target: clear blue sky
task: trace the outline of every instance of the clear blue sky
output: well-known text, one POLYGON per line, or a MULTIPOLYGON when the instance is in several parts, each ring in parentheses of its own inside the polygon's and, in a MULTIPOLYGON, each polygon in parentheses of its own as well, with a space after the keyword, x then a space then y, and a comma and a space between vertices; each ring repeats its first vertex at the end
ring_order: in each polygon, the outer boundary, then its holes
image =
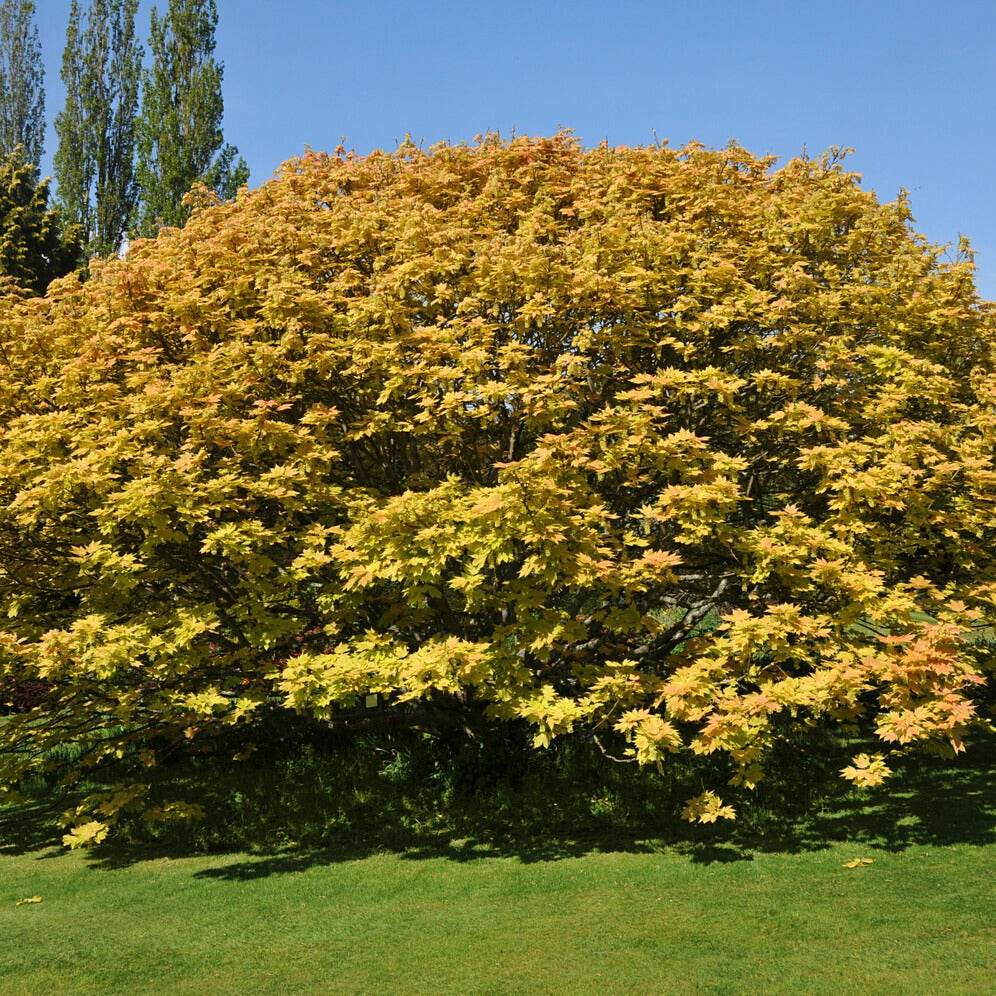
MULTIPOLYGON (((342 138, 359 152, 390 147, 407 133, 424 142, 469 140, 484 130, 548 135, 561 126, 572 128, 586 145, 647 143, 657 134, 676 145, 694 139, 714 147, 734 138, 752 151, 790 157, 805 148, 813 155, 834 144, 855 148, 851 166, 884 201, 893 199, 900 186, 910 190, 918 229, 934 242, 952 242, 963 232, 977 250, 979 290, 996 299, 996 3, 991 0, 828 0, 617 0, 610 2, 539 0, 380 2, 317 0, 218 0, 217 57, 224 63, 225 135, 246 156, 256 185, 305 148, 333 149, 342 138)), ((47 72, 48 172, 56 142, 50 125, 64 102, 59 72, 69 0, 36 0, 47 72)), ((150 0, 141 0, 140 34, 147 39, 150 0)))

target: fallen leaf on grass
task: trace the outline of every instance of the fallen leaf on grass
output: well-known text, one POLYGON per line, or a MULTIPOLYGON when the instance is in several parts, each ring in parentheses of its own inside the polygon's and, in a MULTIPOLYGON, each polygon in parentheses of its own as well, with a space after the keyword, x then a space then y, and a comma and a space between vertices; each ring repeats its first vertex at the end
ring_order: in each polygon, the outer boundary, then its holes
POLYGON ((865 858, 860 858, 847 862, 845 862, 843 866, 848 868, 852 868, 873 863, 873 859, 865 858))
POLYGON ((20 906, 26 904, 36 904, 42 902, 42 897, 37 895, 30 897, 21 899, 15 902, 15 906, 20 906))

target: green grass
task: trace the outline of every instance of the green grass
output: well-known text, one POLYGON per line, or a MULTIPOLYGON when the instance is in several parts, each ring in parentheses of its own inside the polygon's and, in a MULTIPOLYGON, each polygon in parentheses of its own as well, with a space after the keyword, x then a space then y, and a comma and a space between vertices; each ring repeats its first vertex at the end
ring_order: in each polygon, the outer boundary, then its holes
MULTIPOLYGON (((996 961, 996 815, 991 744, 954 762, 919 760, 897 774, 890 794, 836 793, 773 813, 760 806, 735 825, 698 829, 668 821, 652 806, 634 808, 653 783, 628 798, 605 782, 598 807, 584 808, 566 794, 540 811, 536 786, 522 781, 523 819, 512 820, 510 795, 486 818, 459 830, 472 799, 430 821, 426 811, 400 807, 398 755, 387 756, 389 792, 357 816, 330 824, 321 846, 257 846, 255 853, 203 854, 194 838, 108 844, 82 854, 38 847, 52 827, 26 810, 0 850, 0 993, 391 993, 692 993, 975 994, 991 992, 996 961), (407 812, 420 819, 378 827, 372 819, 397 820, 407 812), (656 834, 647 835, 649 819, 662 819, 656 834), (17 900, 37 895, 43 902, 17 906, 17 900), (854 858, 871 858, 869 865, 845 867, 854 858)), ((292 772, 330 775, 326 768, 301 764, 292 772)), ((253 839, 262 810, 252 809, 253 839)), ((576 756, 567 768, 577 776, 581 762, 576 756)), ((545 788, 558 784, 547 770, 545 788)))
POLYGON ((981 993, 991 991, 996 932, 990 892, 996 876, 996 846, 913 847, 899 853, 842 844, 800 854, 742 853, 729 862, 652 846, 552 860, 476 856, 455 842, 446 856, 386 854, 345 861, 323 853, 149 859, 117 865, 77 854, 0 856, 0 990, 4 993, 490 993, 981 993), (865 855, 874 863, 850 870, 843 862, 865 855), (14 906, 17 899, 38 894, 41 904, 14 906))
POLYGON ((201 825, 156 829, 134 818, 115 839, 83 854, 54 849, 56 800, 40 781, 33 804, 0 813, 0 993, 378 993, 694 993, 992 993, 996 949, 996 795, 992 792, 996 738, 984 738, 955 761, 910 756, 880 792, 853 791, 835 775, 852 746, 826 737, 786 743, 752 802, 741 796, 736 824, 693 828, 675 818, 684 797, 725 774, 708 759, 675 766, 665 777, 609 762, 583 737, 538 754, 506 730, 482 742, 395 735, 346 742, 300 739, 234 767, 222 753, 163 767, 156 793, 204 801, 209 813, 201 825), (37 894, 42 903, 15 905, 37 894), (872 863, 845 868, 856 857, 872 863))

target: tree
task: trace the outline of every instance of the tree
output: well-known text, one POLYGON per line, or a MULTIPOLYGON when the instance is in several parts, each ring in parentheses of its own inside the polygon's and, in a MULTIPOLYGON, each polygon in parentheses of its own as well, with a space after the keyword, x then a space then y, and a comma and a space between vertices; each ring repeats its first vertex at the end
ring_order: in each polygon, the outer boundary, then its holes
POLYGON ((144 74, 141 116, 138 131, 138 178, 141 194, 136 230, 139 235, 152 236, 164 225, 182 226, 190 213, 183 200, 192 186, 202 183, 225 199, 231 199, 248 178, 248 169, 234 147, 223 144, 222 126, 223 112, 222 82, 223 68, 214 58, 217 12, 214 0, 169 0, 167 11, 161 18, 153 7, 149 45, 153 64, 144 74))
POLYGON ((1 0, 0 5, 0 156, 7 156, 20 146, 26 161, 37 165, 42 158, 45 131, 44 72, 37 26, 33 23, 35 4, 30 0, 1 0))
POLYGON ((64 230, 59 212, 48 208, 48 182, 38 180, 35 165, 25 162, 23 150, 18 148, 0 161, 0 294, 9 293, 12 287, 43 295, 51 280, 72 272, 78 264, 81 250, 78 230, 71 227, 64 230))
MULTIPOLYGON (((87 285, 57 287, 45 301, 5 301, 0 331, 0 618, 5 619, 0 674, 50 689, 43 704, 0 725, 0 780, 10 787, 69 738, 78 746, 67 775, 111 759, 136 775, 82 805, 70 844, 99 838, 116 811, 143 799, 144 771, 166 749, 263 731, 301 717, 347 731, 376 694, 386 721, 474 726, 483 716, 532 724, 537 746, 580 729, 636 762, 662 766, 682 751, 726 755, 734 794, 750 791, 783 729, 829 723, 854 732, 860 747, 844 775, 863 785, 883 780, 892 750, 958 751, 978 718, 977 693, 992 662, 971 632, 996 620, 996 381, 992 307, 976 298, 970 259, 948 262, 912 230, 907 201, 880 205, 835 155, 776 164, 738 148, 584 148, 564 135, 369 154, 306 155, 258 190, 196 212, 186 227, 98 266, 87 285)), ((734 813, 713 787, 687 803, 686 818, 708 822, 734 813)))
POLYGON ((80 225, 88 255, 108 255, 119 251, 136 208, 135 141, 142 50, 135 37, 136 0, 93 0, 89 9, 85 29, 81 29, 81 11, 77 0, 72 0, 61 76, 66 86, 66 105, 55 121, 60 144, 55 157, 55 170, 60 202, 68 222, 80 225))

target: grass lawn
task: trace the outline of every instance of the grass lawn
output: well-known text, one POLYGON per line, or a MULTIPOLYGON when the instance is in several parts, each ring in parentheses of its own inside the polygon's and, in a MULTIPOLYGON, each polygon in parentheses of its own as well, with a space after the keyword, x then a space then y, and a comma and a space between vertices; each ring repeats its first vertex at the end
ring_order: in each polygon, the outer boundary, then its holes
MULTIPOLYGON (((320 847, 259 843, 251 853, 203 853, 204 845, 180 839, 106 843, 86 853, 46 847, 57 834, 48 817, 21 809, 0 820, 0 994, 275 993, 454 993, 667 994, 671 993, 984 994, 996 992, 996 802, 992 743, 951 762, 916 760, 894 776, 888 793, 842 792, 814 797, 811 805, 766 816, 763 807, 731 825, 695 829, 664 818, 665 809, 645 809, 643 824, 565 819, 571 786, 549 779, 503 800, 501 809, 461 823, 455 812, 402 825, 392 780, 377 807, 332 827, 320 847)), ((222 822, 242 814, 257 841, 262 818, 280 819, 280 809, 249 808, 249 783, 239 782, 243 809, 223 809, 222 822)), ((274 807, 291 805, 279 781, 263 781, 258 797, 274 807)), ((281 769, 286 787, 306 796, 303 779, 311 768, 281 769)), ((807 783, 807 768, 791 768, 797 784, 807 783)))
POLYGON ((19 993, 588 993, 992 993, 996 946, 993 887, 996 882, 996 844, 914 845, 901 851, 841 843, 793 854, 708 846, 684 851, 634 842, 627 850, 606 852, 577 845, 577 855, 538 860, 526 853, 478 857, 473 846, 456 840, 435 854, 397 853, 342 860, 323 852, 135 859, 46 851, 0 857, 0 993, 19 993), (849 869, 844 863, 862 856, 873 862, 849 869), (15 905, 17 900, 37 895, 42 903, 15 905))

